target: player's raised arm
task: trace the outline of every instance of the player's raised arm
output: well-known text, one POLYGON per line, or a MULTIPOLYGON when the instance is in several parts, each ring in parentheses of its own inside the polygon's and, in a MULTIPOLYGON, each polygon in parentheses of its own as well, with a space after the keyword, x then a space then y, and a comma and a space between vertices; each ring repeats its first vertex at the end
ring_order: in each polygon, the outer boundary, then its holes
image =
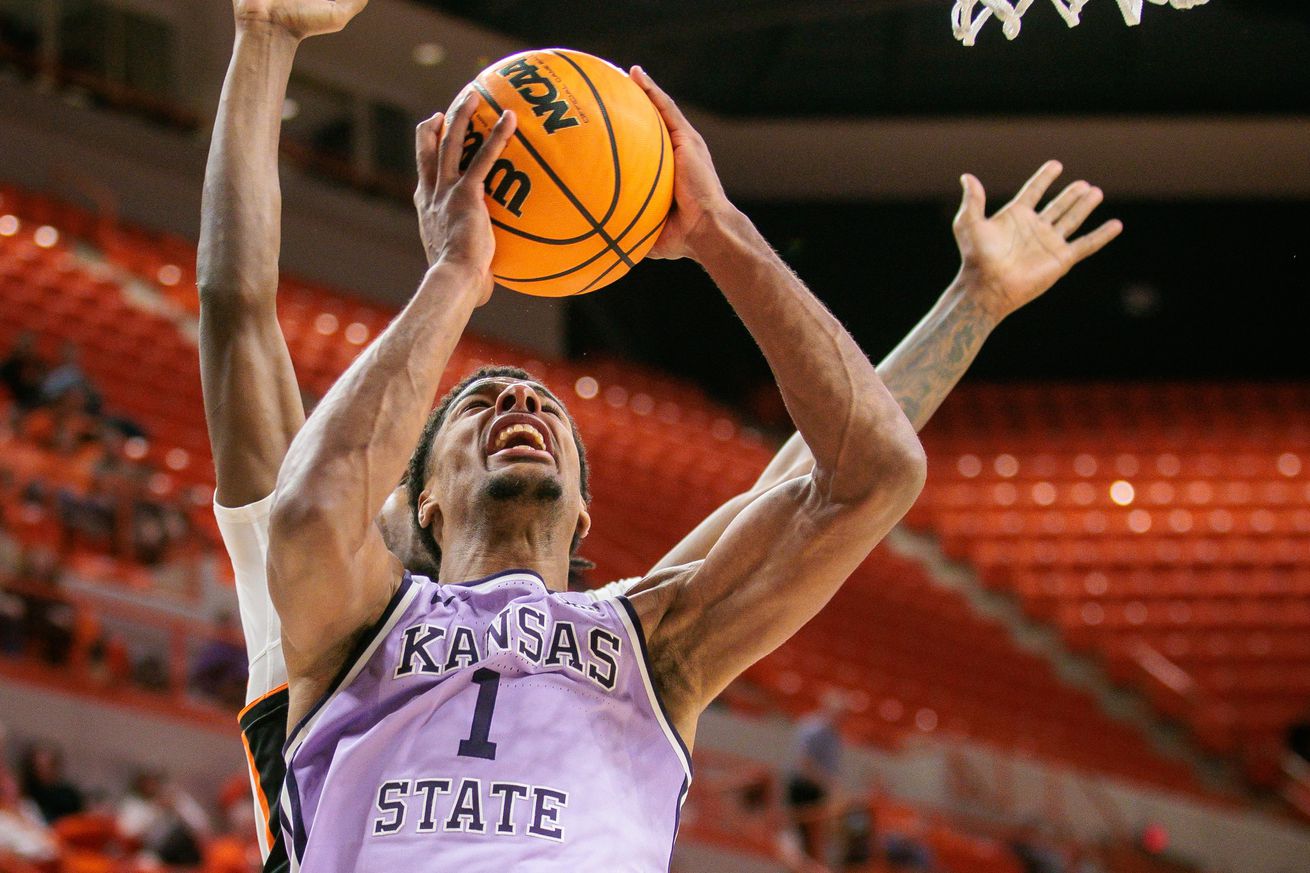
POLYGON ((214 128, 204 185, 198 267, 201 373, 207 420, 216 471, 216 500, 223 506, 243 506, 271 494, 284 453, 305 417, 288 350, 276 318, 281 203, 277 159, 282 107, 297 45, 307 36, 339 30, 366 5, 367 0, 234 0, 236 38, 214 128))
POLYGON ((912 426, 850 335, 784 264, 746 218, 727 201, 702 139, 663 92, 638 70, 637 77, 668 122, 675 153, 675 208, 653 254, 657 257, 691 256, 707 270, 755 339, 771 367, 789 411, 815 459, 812 472, 772 487, 738 516, 704 560, 655 584, 640 584, 632 599, 645 623, 658 672, 663 654, 677 658, 677 669, 659 677, 679 725, 686 730, 705 705, 736 675, 789 637, 816 613, 916 499, 926 475, 926 461, 912 426))
MULTIPOLYGON (((961 180, 965 195, 952 226, 962 260, 959 274, 928 313, 878 367, 878 373, 915 428, 920 432, 972 363, 992 330, 1005 318, 1047 291, 1078 263, 1100 250, 1122 231, 1122 223, 1112 219, 1082 237, 1072 238, 1103 198, 1101 190, 1081 180, 1073 182, 1039 212, 1037 205, 1063 168, 1053 160, 1042 166, 1013 199, 989 219, 985 213, 985 193, 979 179, 966 173, 961 180)), ((753 499, 778 484, 809 472, 814 459, 801 436, 795 433, 771 460, 754 487, 722 504, 657 563, 655 570, 703 559, 731 522, 753 499)))
POLYGON ((401 476, 430 407, 442 373, 474 309, 488 298, 492 289, 490 266, 494 243, 483 193, 484 178, 515 128, 513 113, 505 113, 462 177, 459 171, 460 152, 475 100, 464 98, 446 121, 439 115, 419 125, 420 177, 417 199, 427 238, 440 241, 435 261, 405 309, 336 382, 292 443, 279 475, 271 520, 269 555, 269 587, 283 624, 284 649, 293 684, 327 654, 380 613, 399 580, 401 565, 386 549, 374 519, 401 476))

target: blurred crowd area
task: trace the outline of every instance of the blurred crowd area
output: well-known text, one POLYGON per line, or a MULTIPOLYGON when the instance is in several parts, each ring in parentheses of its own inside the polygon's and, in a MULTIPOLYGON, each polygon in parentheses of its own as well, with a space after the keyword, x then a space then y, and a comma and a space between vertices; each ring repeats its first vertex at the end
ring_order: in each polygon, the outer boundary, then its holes
POLYGON ((78 365, 76 349, 67 346, 58 360, 46 360, 38 353, 35 338, 24 334, 0 361, 0 655, 31 660, 59 669, 71 669, 100 683, 191 696, 232 708, 243 702, 247 660, 233 615, 235 600, 213 524, 209 489, 179 488, 147 459, 147 433, 133 421, 105 408, 95 384, 78 365), (150 611, 164 607, 178 613, 170 633, 150 611), (182 627, 189 615, 199 627, 182 627))
POLYGON ((162 771, 131 772, 112 792, 90 788, 65 768, 63 750, 48 742, 29 743, 13 750, 4 747, 14 743, 0 743, 0 873, 152 873, 156 871, 193 871, 197 873, 247 873, 259 869, 259 850, 255 841, 256 825, 247 776, 238 772, 211 795, 197 798, 162 771))
POLYGON ((25 503, 44 505, 59 521, 59 552, 65 553, 82 543, 147 566, 159 566, 185 546, 195 528, 184 495, 165 496, 169 489, 157 479, 160 473, 144 460, 145 431, 129 418, 113 414, 104 408, 99 390, 78 364, 77 348, 66 344, 58 361, 47 361, 38 353, 35 335, 23 334, 0 364, 0 379, 11 402, 3 437, 7 448, 29 447, 56 457, 68 482, 56 483, 37 476, 9 485, 19 489, 25 503))
MULTIPOLYGON (((859 772, 845 749, 848 743, 844 727, 853 711, 840 695, 829 695, 820 707, 792 721, 793 749, 773 768, 713 750, 697 751, 696 779, 682 816, 681 839, 754 850, 770 856, 788 873, 1152 873, 1197 873, 1197 869, 1170 859, 1170 834, 1161 823, 1110 813, 1102 837, 1089 841, 1059 803, 1052 803, 1041 816, 1017 814, 1009 788, 981 772, 963 756, 951 753, 946 761, 953 798, 952 810, 926 808, 892 796, 878 771, 859 772)), ((691 867, 674 867, 678 873, 701 873, 691 867)))

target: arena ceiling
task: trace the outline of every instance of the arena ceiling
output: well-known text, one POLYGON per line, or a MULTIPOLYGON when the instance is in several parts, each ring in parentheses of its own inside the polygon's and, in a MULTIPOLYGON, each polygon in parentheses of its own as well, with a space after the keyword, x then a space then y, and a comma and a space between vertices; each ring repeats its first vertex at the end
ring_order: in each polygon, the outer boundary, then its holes
POLYGON ((625 63, 641 63, 672 92, 704 109, 731 118, 868 118, 970 115, 1228 115, 1305 114, 1310 108, 1310 13, 1304 0, 1216 0, 1187 12, 1146 4, 1141 27, 1126 28, 1115 0, 1090 0, 1079 28, 1068 30, 1048 0, 1038 0, 1025 17, 1019 38, 1009 43, 990 21, 972 49, 963 48, 950 36, 950 0, 606 0, 560 0, 547 4, 517 0, 423 0, 427 5, 534 45, 568 45, 625 63))

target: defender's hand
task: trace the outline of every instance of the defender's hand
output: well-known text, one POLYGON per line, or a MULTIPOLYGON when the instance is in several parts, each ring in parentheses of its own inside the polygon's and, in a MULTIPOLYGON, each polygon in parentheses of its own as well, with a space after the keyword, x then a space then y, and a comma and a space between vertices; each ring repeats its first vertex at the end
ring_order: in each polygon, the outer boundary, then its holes
POLYGON ((486 141, 476 153, 462 175, 459 170, 465 135, 477 103, 477 94, 471 90, 462 96, 444 117, 440 112, 419 125, 416 132, 416 147, 419 178, 414 200, 418 215, 421 235, 431 263, 457 264, 471 270, 478 278, 482 303, 490 297, 493 284, 490 266, 494 250, 494 238, 484 191, 484 180, 516 129, 516 118, 512 109, 503 112, 486 141))
POLYGON ((652 258, 674 259, 693 256, 698 239, 708 228, 706 217, 732 209, 715 169, 706 143, 685 117, 672 99, 639 67, 633 66, 630 76, 646 93, 661 115, 669 132, 674 154, 674 203, 662 232, 648 256, 652 258))
POLYGON ((297 39, 339 31, 367 5, 368 0, 233 0, 235 17, 239 25, 264 22, 271 24, 297 39))
POLYGON ((962 256, 961 283, 979 297, 979 302, 1000 320, 1045 292, 1077 264, 1099 250, 1120 234, 1124 226, 1117 220, 1107 221, 1095 230, 1075 239, 1069 239, 1103 200, 1103 191, 1080 180, 1069 185, 1039 213, 1037 207, 1048 188, 1063 170, 1059 161, 1049 161, 1027 182, 1014 199, 989 219, 985 214, 985 193, 981 182, 969 173, 961 177, 965 195, 952 227, 962 256))

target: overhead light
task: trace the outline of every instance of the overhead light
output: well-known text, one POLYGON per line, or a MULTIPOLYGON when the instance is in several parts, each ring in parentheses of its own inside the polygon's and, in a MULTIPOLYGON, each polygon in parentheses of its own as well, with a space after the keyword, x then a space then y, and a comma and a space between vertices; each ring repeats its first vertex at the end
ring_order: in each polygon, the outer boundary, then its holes
POLYGON ((1121 291, 1121 301, 1124 312, 1130 317, 1141 318, 1149 317, 1156 314, 1163 304, 1161 291, 1155 286, 1145 282, 1135 282, 1125 286, 1121 291))
POLYGON ((446 49, 438 43, 427 42, 416 45, 413 50, 412 56, 415 63, 421 66, 432 67, 440 64, 446 59, 446 49))

